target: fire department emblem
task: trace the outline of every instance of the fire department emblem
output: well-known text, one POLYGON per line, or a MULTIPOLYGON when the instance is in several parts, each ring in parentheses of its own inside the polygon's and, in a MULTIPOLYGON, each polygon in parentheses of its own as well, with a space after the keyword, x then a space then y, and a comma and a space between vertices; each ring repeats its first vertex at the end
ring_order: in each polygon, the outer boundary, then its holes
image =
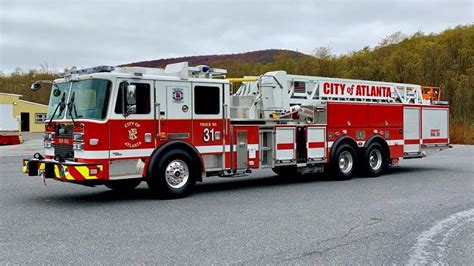
POLYGON ((124 133, 128 133, 128 140, 125 140, 124 145, 129 148, 138 148, 142 143, 139 138, 138 133, 138 129, 142 126, 137 122, 132 121, 124 123, 124 126, 126 130, 124 133))
POLYGON ((175 103, 179 103, 183 102, 184 97, 184 93, 182 88, 173 88, 172 93, 173 102, 175 103))
POLYGON ((137 132, 138 133, 136 128, 132 128, 128 130, 128 134, 130 135, 127 137, 131 140, 134 140, 138 138, 137 136, 137 132))

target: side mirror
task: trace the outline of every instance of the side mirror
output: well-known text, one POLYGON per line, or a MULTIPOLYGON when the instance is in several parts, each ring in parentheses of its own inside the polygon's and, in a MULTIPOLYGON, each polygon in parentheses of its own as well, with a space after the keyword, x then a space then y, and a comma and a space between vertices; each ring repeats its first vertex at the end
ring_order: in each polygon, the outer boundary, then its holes
POLYGON ((41 89, 41 84, 38 82, 36 82, 32 84, 30 89, 33 91, 37 91, 41 89))
POLYGON ((134 85, 129 84, 126 88, 126 106, 125 104, 126 109, 124 115, 126 117, 131 114, 135 114, 136 112, 136 86, 134 85))
POLYGON ((126 88, 126 93, 127 105, 135 105, 136 103, 136 86, 134 85, 128 85, 126 88))

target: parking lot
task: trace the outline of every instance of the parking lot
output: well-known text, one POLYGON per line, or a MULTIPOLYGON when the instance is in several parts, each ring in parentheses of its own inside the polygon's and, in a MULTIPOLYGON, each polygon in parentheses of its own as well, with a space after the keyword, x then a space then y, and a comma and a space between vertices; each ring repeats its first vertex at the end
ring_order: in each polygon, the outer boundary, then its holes
POLYGON ((47 180, 46 187, 40 177, 27 177, 20 172, 22 158, 41 149, 41 140, 29 139, 22 145, 0 147, 1 206, 2 210, 0 262, 14 264, 33 263, 78 264, 129 263, 178 264, 312 264, 318 263, 345 264, 396 264, 431 262, 474 265, 474 146, 458 146, 424 159, 401 161, 400 165, 392 168, 388 174, 378 178, 358 178, 342 182, 330 181, 330 176, 279 177, 268 171, 261 171, 245 178, 209 178, 198 185, 194 194, 187 198, 176 200, 159 200, 142 184, 132 193, 123 195, 115 193, 102 186, 93 188, 47 180))

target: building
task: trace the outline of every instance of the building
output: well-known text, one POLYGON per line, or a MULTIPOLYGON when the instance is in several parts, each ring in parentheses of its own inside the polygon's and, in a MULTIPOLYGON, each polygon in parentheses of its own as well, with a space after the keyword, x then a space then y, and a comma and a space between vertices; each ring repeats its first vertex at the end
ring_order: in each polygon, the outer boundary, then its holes
POLYGON ((23 95, 16 94, 4 93, 0 92, 0 131, 5 130, 18 130, 22 132, 44 132, 44 122, 46 118, 48 107, 47 105, 36 103, 20 99, 23 95))

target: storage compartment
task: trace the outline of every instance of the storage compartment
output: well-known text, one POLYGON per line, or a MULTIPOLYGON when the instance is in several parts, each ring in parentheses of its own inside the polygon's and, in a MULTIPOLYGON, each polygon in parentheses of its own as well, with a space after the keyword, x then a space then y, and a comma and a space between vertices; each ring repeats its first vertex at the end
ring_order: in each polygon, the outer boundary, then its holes
POLYGON ((274 131, 270 129, 263 129, 265 130, 260 130, 260 140, 259 144, 260 156, 260 162, 261 168, 269 168, 273 167, 274 164, 273 159, 274 135, 274 131))
POLYGON ((204 154, 202 156, 204 160, 204 164, 206 168, 206 170, 219 170, 222 168, 223 162, 223 155, 221 154, 204 154))
POLYGON ((423 144, 427 145, 432 144, 449 144, 449 131, 448 133, 449 128, 448 124, 449 114, 449 109, 445 108, 430 108, 422 107, 422 140, 423 144))
POLYGON ((275 163, 280 165, 282 164, 291 165, 296 164, 296 151, 295 153, 296 145, 296 126, 277 126, 275 130, 275 135, 276 147, 275 158, 276 162, 275 163))
POLYGON ((355 128, 368 127, 368 107, 366 103, 346 103, 328 102, 328 111, 329 115, 328 119, 328 123, 331 127, 336 128, 348 128, 352 127, 355 128))
POLYGON ((389 104, 368 104, 369 127, 376 127, 380 128, 385 127, 403 127, 403 120, 402 122, 403 115, 403 108, 401 105, 389 104))
POLYGON ((242 169, 247 168, 248 156, 248 146, 247 131, 237 131, 237 140, 236 144, 237 160, 237 167, 238 169, 242 169))

